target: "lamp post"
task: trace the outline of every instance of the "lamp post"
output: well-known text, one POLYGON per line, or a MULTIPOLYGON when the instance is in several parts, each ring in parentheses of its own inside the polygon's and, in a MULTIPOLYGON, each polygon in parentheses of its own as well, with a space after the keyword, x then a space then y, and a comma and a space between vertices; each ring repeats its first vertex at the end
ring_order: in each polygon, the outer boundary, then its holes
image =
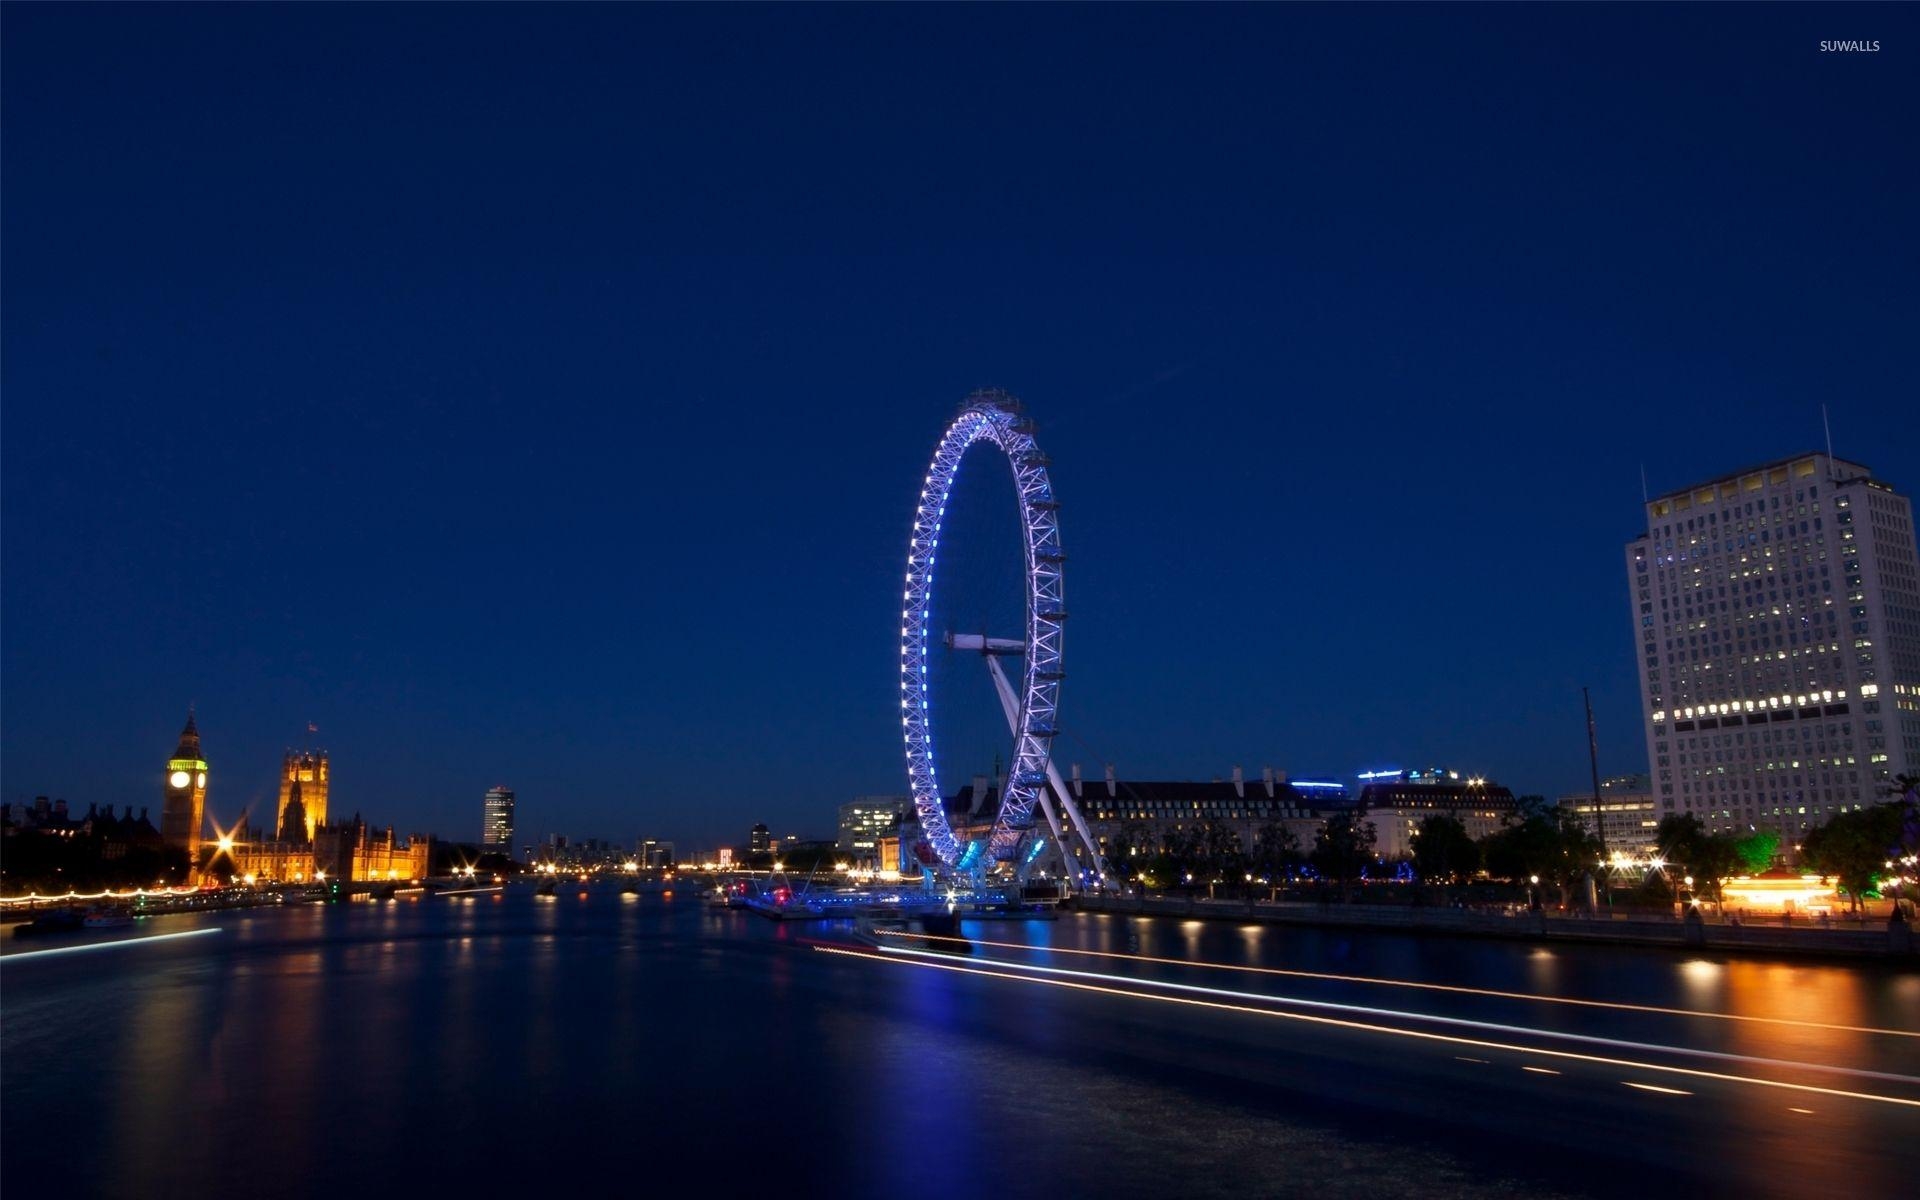
MULTIPOLYGON (((1590 767, 1592 779, 1595 829, 1602 860, 1607 859, 1607 851, 1600 783, 1597 766, 1597 739, 1589 689, 1583 686, 1583 700, 1585 707, 1590 756, 1590 767)), ((1611 875, 1603 875, 1607 889, 1607 903, 1611 909, 1611 875)))

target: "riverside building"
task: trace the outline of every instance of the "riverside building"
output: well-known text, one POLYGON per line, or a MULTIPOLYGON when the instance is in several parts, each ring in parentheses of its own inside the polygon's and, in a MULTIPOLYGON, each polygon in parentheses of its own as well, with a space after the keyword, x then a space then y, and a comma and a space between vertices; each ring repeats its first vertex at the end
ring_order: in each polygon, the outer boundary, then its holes
POLYGON ((1382 779, 1380 771, 1367 773, 1357 798, 1356 811, 1376 827, 1375 856, 1389 861, 1411 856, 1421 822, 1441 814, 1459 820, 1469 836, 1477 840, 1497 832, 1515 813, 1518 805, 1510 789, 1481 776, 1435 767, 1405 771, 1382 779))
MULTIPOLYGON (((1610 778, 1601 782, 1599 810, 1606 849, 1610 855, 1647 856, 1654 851, 1661 812, 1647 775, 1635 774, 1610 778)), ((1584 829, 1595 830, 1595 801, 1592 792, 1562 795, 1557 802, 1560 813, 1573 817, 1584 829)))
POLYGON ((311 841, 320 827, 328 822, 328 799, 330 787, 330 762, 326 752, 298 751, 289 750, 285 753, 279 784, 279 797, 275 823, 276 830, 287 826, 289 809, 297 805, 305 839, 311 841))
POLYGON ((869 863, 877 859, 879 839, 893 832, 913 807, 912 796, 883 795, 858 797, 839 806, 836 849, 856 863, 869 863))
POLYGON ((495 853, 511 857, 515 825, 515 792, 501 784, 488 790, 483 799, 483 826, 481 844, 484 852, 495 853))
MULTIPOLYGON (((1111 864, 1122 857, 1151 858, 1170 840, 1209 829, 1232 833, 1243 852, 1253 849, 1269 825, 1286 829, 1302 852, 1310 849, 1327 812, 1350 804, 1346 785, 1330 780, 1288 779, 1284 772, 1266 768, 1257 782, 1245 779, 1240 768, 1234 768, 1231 778, 1206 781, 1120 779, 1109 766, 1103 779, 1083 780, 1079 764, 1071 764, 1067 787, 1096 844, 1111 864)), ((963 844, 989 836, 1006 782, 998 773, 994 777, 979 776, 944 801, 951 829, 963 844)), ((926 859, 917 848, 924 840, 919 822, 910 807, 893 830, 878 837, 876 848, 880 870, 912 875, 926 859)), ((1066 846, 1055 845, 1045 820, 1036 809, 1035 832, 1049 841, 1034 866, 1049 872, 1066 872, 1068 857, 1077 861, 1083 856, 1070 832, 1066 846)))
POLYGON ((1625 546, 1649 762, 1659 815, 1693 813, 1712 830, 1777 829, 1788 841, 1838 812, 1878 802, 1896 774, 1920 771, 1920 570, 1910 502, 1862 465, 1816 453, 1770 462, 1661 495, 1646 504, 1647 531, 1625 546))

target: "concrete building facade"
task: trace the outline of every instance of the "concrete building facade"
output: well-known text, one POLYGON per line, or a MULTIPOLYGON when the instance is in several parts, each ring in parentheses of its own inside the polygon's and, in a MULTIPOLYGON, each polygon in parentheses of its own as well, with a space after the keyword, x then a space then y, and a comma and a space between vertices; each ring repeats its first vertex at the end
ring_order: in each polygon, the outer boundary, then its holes
POLYGON ((1646 531, 1625 545, 1625 562, 1638 656, 1645 738, 1658 815, 1694 813, 1713 831, 1776 828, 1787 842, 1839 812, 1881 801, 1895 775, 1920 771, 1920 567, 1910 502, 1859 464, 1813 452, 1737 471, 1652 498, 1645 505, 1646 531))
POLYGON ((892 833, 905 815, 913 810, 912 796, 884 795, 880 796, 861 796, 839 806, 836 849, 858 863, 877 860, 879 839, 892 833))
MULTIPOLYGON (((1647 775, 1637 774, 1602 780, 1599 807, 1605 847, 1609 855, 1622 854, 1636 858, 1646 857, 1653 851, 1661 812, 1647 775)), ((1573 817, 1589 830, 1594 830, 1594 796, 1590 793, 1562 795, 1556 802, 1562 813, 1573 817)))

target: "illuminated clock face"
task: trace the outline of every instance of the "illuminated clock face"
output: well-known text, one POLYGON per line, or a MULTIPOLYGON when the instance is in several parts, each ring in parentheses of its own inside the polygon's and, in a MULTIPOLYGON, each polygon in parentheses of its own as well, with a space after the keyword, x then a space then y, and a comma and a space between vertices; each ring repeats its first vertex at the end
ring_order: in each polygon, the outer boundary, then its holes
POLYGON ((203 788, 206 786, 206 772, 201 772, 197 774, 195 782, 196 787, 203 788))
POLYGON ((170 786, 175 789, 186 789, 191 782, 191 776, 185 770, 176 770, 171 775, 169 779, 170 786))

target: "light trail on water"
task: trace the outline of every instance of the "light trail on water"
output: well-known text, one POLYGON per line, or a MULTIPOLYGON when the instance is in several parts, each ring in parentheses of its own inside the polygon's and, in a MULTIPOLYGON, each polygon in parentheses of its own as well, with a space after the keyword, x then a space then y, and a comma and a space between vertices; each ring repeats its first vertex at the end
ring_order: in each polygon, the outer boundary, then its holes
POLYGON ((0 957, 0 963, 13 964, 21 961, 106 950, 218 933, 218 928, 199 929, 119 939, 103 942, 10 953, 0 957))
MULTIPOLYGON (((1895 1083, 1920 1085, 1920 1078, 1835 1065, 1763 1057, 1522 1026, 1473 1019, 1318 1000, 1230 990, 1181 983, 988 959, 990 965, 1010 970, 1133 985, 1254 1002, 1345 1012, 1475 1029, 1504 1034, 1540 1037, 1633 1051, 1661 1053, 1791 1069, 1821 1071, 1895 1083)), ((938 952, 899 947, 881 947, 882 953, 936 959, 948 957, 938 952)))
POLYGON ((1768 1024, 1897 1037, 1920 1038, 1920 1030, 1901 1030, 1729 1013, 1563 997, 1406 980, 1212 962, 1124 953, 1015 943, 876 929, 875 935, 1010 949, 1028 952, 1103 958, 1201 969, 1423 990, 1436 992, 1672 1016, 1768 1024))
MULTIPOLYGON (((901 952, 873 952, 813 944, 816 952, 904 967, 917 967, 1020 983, 1360 1031, 1433 1043, 1496 1050, 1527 1056, 1542 1057, 1857 1100, 1920 1109, 1920 1100, 1725 1072, 1510 1043, 1461 1035, 1403 1028, 1364 1021, 1188 996, 1165 995, 1067 978, 1054 978, 917 958, 902 957, 901 952)), ((1892 1075, 1888 1077, 1920 1086, 1920 1079, 1892 1075)), ((1764 1065, 1772 1060, 1725 1056, 1764 1065)), ((1059 972, 1067 975, 1084 974, 1091 978, 1109 978, 1089 973, 1059 972)), ((1017 965, 997 961, 995 966, 1012 967, 1017 965)), ((1143 982, 1113 976, 1126 983, 1143 982)), ((1810 1064, 1785 1064, 1804 1068, 1810 1064)), ((1217 992, 1229 996, 1240 993, 1217 992)))

